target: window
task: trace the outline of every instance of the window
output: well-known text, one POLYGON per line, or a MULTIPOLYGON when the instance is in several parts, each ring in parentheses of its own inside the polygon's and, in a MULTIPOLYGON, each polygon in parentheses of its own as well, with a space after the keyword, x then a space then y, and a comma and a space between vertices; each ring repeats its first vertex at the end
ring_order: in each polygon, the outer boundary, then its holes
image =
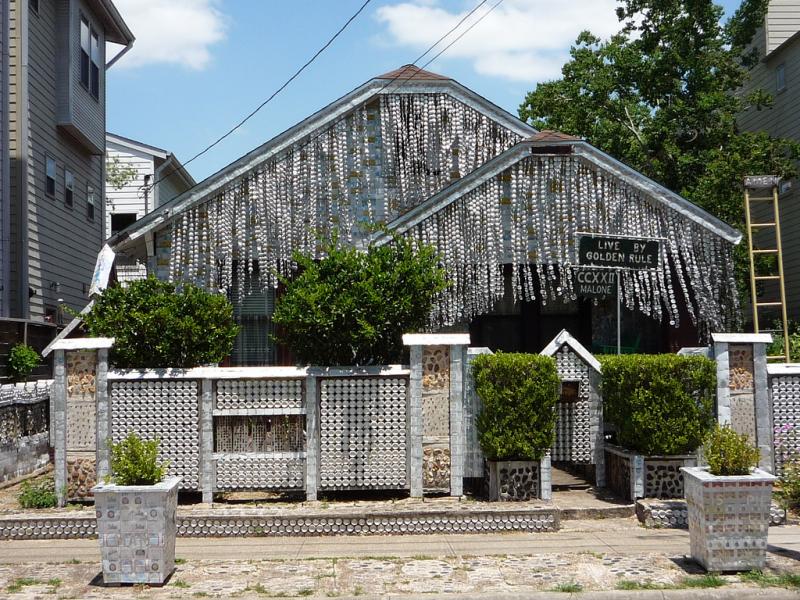
POLYGON ((87 202, 87 219, 94 222, 95 212, 95 204, 94 189, 91 185, 87 185, 87 196, 86 194, 87 202))
POLYGON ((100 50, 99 37, 96 31, 90 25, 87 19, 82 16, 80 26, 80 46, 81 50, 80 63, 80 75, 82 84, 97 100, 99 97, 100 59, 100 50))
POLYGON ((90 89, 93 96, 97 99, 99 98, 100 57, 99 37, 93 28, 91 31, 91 69, 90 74, 91 84, 90 89))
POLYGON ((135 222, 137 217, 137 213, 118 213, 111 215, 111 235, 112 235, 126 228, 135 222))
POLYGON ((80 74, 81 82, 88 90, 90 82, 89 69, 90 61, 90 28, 87 20, 82 17, 80 27, 80 44, 81 48, 80 67, 80 74))
POLYGON ((786 89, 785 72, 785 64, 782 63, 776 67, 776 91, 780 92, 786 89))
POLYGON ((29 6, 34 12, 38 14, 39 10, 39 0, 29 0, 29 6))
POLYGON ((74 178, 73 173, 69 170, 65 168, 64 175, 64 201, 67 206, 71 208, 73 206, 74 196, 74 178))
POLYGON ((46 182, 45 191, 48 196, 54 197, 56 190, 56 163, 55 159, 49 156, 46 156, 46 182))

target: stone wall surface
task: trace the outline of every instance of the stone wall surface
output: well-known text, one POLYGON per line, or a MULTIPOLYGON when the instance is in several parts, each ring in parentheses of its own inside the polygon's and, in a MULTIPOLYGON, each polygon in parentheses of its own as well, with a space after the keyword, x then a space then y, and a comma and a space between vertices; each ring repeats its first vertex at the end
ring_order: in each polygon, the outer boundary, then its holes
POLYGON ((443 346, 425 346, 422 356, 422 415, 423 437, 423 488, 430 490, 448 490, 450 485, 451 450, 450 445, 450 347, 443 346))
POLYGON ((49 463, 49 405, 50 381, 39 381, 28 384, 12 384, 0 386, 0 483, 20 477, 44 467, 49 463))
POLYGON ((94 454, 97 446, 96 417, 96 400, 97 350, 77 350, 66 353, 66 428, 67 498, 79 500, 90 498, 92 489, 96 483, 96 458, 94 454))

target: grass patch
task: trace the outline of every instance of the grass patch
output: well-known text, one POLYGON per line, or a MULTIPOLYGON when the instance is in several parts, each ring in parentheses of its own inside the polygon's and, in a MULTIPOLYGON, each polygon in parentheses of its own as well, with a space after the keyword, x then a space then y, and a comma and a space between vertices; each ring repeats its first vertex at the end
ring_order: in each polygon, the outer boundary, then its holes
POLYGON ((667 588, 663 584, 647 581, 642 582, 630 580, 621 580, 616 584, 616 589, 629 591, 642 590, 661 590, 667 588))
POLYGON ((758 570, 741 573, 739 576, 740 581, 749 583, 753 583, 763 587, 773 587, 800 588, 800 574, 796 574, 786 573, 774 575, 766 574, 758 570))
POLYGON ((434 558, 433 556, 425 555, 414 555, 410 558, 413 560, 433 560, 434 558))
POLYGON ((174 562, 175 562, 176 565, 186 564, 186 559, 184 558, 175 558, 174 562))
POLYGON ((208 597, 208 593, 203 591, 197 591, 199 592, 195 592, 191 595, 194 597, 208 597))
POLYGON ((310 588, 305 588, 298 591, 297 595, 301 597, 310 596, 314 594, 314 590, 310 588))
POLYGON ((718 588, 727 585, 727 582, 719 576, 712 573, 696 577, 688 577, 682 580, 681 587, 690 588, 718 588))
POLYGON ((177 588, 185 589, 191 587, 189 583, 185 581, 180 579, 176 579, 173 583, 172 585, 177 588))
POLYGON ((568 583, 563 583, 558 585, 554 587, 552 591, 567 593, 577 593, 583 591, 583 587, 577 583, 572 582, 568 583))
POLYGON ((38 585, 42 583, 41 581, 33 578, 29 578, 18 578, 8 585, 6 589, 9 593, 16 593, 20 592, 23 588, 29 586, 38 585))
POLYGON ((71 558, 68 562, 67 560, 67 564, 81 564, 81 560, 80 560, 76 558, 71 558))
POLYGON ((359 585, 358 585, 354 587, 353 595, 355 596, 359 596, 364 595, 365 591, 363 587, 359 585))

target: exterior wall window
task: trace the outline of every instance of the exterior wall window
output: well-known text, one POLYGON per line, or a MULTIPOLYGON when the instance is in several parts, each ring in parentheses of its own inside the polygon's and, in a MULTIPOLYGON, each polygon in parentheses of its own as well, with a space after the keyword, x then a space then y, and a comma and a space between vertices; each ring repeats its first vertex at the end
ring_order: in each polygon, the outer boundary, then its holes
POLYGON ((82 16, 80 24, 80 44, 81 48, 80 69, 81 82, 88 90, 90 83, 90 78, 89 74, 90 70, 90 27, 88 21, 82 16))
POLYGON ((100 51, 99 36, 95 29, 91 27, 88 20, 82 15, 80 25, 80 48, 81 46, 80 70, 81 82, 92 95, 95 99, 99 99, 100 57, 100 51))
POLYGON ((34 12, 38 13, 39 11, 39 0, 29 0, 29 6, 34 12))
POLYGON ((776 67, 776 91, 780 92, 786 89, 785 70, 785 64, 782 63, 776 67))
POLYGON ((64 175, 64 201, 67 206, 71 208, 73 206, 74 198, 74 178, 73 173, 69 170, 65 168, 64 175))
POLYGON ((124 229, 135 222, 137 219, 137 213, 115 213, 111 215, 111 233, 112 235, 124 229))
POLYGON ((46 156, 46 178, 45 193, 49 196, 54 197, 56 190, 56 163, 55 159, 49 156, 46 156))
POLYGON ((86 199, 87 197, 87 219, 94 222, 95 214, 95 203, 94 188, 90 185, 88 185, 86 199))
POLYGON ((90 89, 93 96, 97 99, 99 98, 100 59, 99 37, 96 31, 92 28, 91 33, 91 59, 90 78, 91 82, 90 89))

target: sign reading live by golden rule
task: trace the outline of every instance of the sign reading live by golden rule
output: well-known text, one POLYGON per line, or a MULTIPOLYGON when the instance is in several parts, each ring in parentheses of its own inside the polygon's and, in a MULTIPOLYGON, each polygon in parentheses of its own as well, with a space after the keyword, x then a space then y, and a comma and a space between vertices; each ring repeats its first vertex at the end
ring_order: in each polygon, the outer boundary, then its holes
POLYGON ((659 242, 654 240, 614 237, 588 236, 580 236, 579 245, 579 265, 628 269, 652 269, 659 267, 659 242))

